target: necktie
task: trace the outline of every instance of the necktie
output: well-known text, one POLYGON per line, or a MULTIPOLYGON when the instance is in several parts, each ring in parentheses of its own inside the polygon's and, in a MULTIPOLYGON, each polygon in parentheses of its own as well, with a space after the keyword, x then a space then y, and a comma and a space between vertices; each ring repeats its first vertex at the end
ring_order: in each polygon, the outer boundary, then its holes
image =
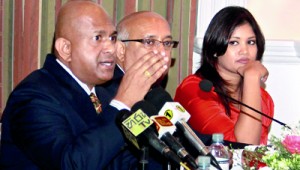
POLYGON ((93 93, 91 93, 90 96, 90 98, 92 102, 97 113, 97 114, 101 113, 102 110, 100 101, 99 100, 95 94, 93 93))

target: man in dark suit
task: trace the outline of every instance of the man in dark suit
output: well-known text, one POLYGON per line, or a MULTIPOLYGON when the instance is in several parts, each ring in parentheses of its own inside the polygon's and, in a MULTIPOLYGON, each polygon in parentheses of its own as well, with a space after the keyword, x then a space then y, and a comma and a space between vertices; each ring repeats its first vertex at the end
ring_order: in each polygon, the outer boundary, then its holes
POLYGON ((49 54, 42 68, 33 72, 27 77, 14 89, 9 98, 2 119, 2 130, 0 164, 0 169, 26 169, 30 170, 41 169, 86 169, 90 170, 97 169, 136 169, 136 161, 129 152, 123 151, 124 140, 120 131, 115 123, 115 118, 120 109, 129 109, 138 101, 142 100, 152 84, 165 72, 168 60, 163 57, 154 57, 156 53, 150 53, 141 60, 136 61, 123 77, 119 90, 113 99, 100 85, 106 82, 112 78, 116 60, 115 56, 116 30, 108 15, 102 7, 90 1, 69 1, 60 9, 55 29, 55 54, 49 54), (93 95, 93 104, 89 97, 92 93, 99 97, 100 104, 93 95))

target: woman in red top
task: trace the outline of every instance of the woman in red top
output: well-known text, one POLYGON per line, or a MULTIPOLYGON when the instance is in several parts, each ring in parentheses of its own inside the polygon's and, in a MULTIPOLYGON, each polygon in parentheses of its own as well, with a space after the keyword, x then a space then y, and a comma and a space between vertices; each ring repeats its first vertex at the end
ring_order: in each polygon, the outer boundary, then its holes
POLYGON ((260 85, 267 80, 268 74, 267 69, 262 65, 261 61, 264 51, 265 39, 256 21, 250 12, 246 8, 230 6, 232 7, 225 7, 216 14, 211 21, 205 34, 203 44, 201 65, 195 74, 188 76, 179 86, 176 91, 175 97, 175 101, 180 102, 183 106, 191 115, 189 122, 194 129, 204 134, 223 133, 225 140, 252 144, 266 144, 271 121, 252 110, 233 101, 213 91, 209 92, 205 92, 199 88, 199 83, 204 79, 211 81, 213 83, 214 89, 254 108, 272 117, 274 113, 274 105, 271 97, 260 85))

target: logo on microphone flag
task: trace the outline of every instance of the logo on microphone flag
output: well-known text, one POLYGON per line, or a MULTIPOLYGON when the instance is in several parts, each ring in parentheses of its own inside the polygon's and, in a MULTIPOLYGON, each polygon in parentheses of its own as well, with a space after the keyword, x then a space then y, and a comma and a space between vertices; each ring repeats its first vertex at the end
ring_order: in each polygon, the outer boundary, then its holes
POLYGON ((190 117, 190 115, 183 106, 179 105, 181 104, 177 102, 166 102, 159 112, 158 115, 162 115, 166 116, 174 125, 178 120, 183 120, 188 121, 190 117))
POLYGON ((173 117, 173 111, 171 109, 167 109, 164 113, 164 117, 165 115, 170 121, 173 117))
POLYGON ((140 134, 150 126, 153 124, 153 121, 140 109, 138 110, 122 122, 122 123, 134 136, 138 136, 140 134))
POLYGON ((173 134, 175 132, 176 128, 175 124, 174 126, 173 124, 166 116, 162 116, 156 115, 155 116, 151 116, 150 118, 154 123, 156 125, 156 129, 158 133, 158 137, 161 138, 165 133, 170 132, 170 134, 173 134))
POLYGON ((180 110, 179 111, 184 113, 185 112, 187 111, 180 105, 176 105, 176 109, 180 110))

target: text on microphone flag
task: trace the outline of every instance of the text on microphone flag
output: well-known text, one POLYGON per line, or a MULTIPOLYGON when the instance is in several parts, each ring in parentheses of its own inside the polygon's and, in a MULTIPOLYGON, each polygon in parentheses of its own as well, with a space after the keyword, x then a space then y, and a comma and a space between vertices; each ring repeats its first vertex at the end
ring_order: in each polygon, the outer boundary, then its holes
POLYGON ((122 122, 123 125, 135 136, 137 136, 154 123, 153 122, 141 109, 139 109, 122 122))

